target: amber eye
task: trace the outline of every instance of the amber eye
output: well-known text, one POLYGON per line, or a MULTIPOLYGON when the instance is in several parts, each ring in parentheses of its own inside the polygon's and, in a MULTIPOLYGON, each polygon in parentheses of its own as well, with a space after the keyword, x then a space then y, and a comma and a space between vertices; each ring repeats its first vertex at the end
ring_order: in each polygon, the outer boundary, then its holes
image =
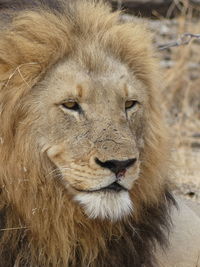
POLYGON ((127 102, 126 100, 125 107, 126 111, 127 110, 132 108, 136 106, 139 102, 136 100, 128 100, 127 102))
POLYGON ((79 105, 76 101, 70 100, 68 101, 67 101, 63 103, 62 102, 62 107, 64 107, 66 109, 74 110, 75 111, 79 111, 80 110, 80 106, 79 105))

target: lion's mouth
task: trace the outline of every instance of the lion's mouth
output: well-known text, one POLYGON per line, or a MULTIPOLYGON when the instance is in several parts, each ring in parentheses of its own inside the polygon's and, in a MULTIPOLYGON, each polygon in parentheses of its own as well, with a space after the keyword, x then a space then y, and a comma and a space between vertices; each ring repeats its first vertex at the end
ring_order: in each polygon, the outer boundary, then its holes
POLYGON ((99 190, 109 190, 119 192, 123 190, 127 191, 128 190, 121 185, 116 182, 115 182, 113 183, 108 186, 101 189, 99 190))
POLYGON ((113 183, 105 187, 99 189, 89 190, 85 190, 74 188, 76 190, 82 192, 90 193, 99 192, 114 191, 112 192, 128 191, 127 189, 118 183, 117 182, 113 182, 113 183))

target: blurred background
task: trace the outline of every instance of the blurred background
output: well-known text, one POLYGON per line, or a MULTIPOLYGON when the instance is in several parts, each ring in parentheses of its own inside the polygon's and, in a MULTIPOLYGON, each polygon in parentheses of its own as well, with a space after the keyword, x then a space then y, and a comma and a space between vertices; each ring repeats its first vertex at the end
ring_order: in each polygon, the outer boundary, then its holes
POLYGON ((150 28, 154 33, 154 40, 156 48, 159 53, 160 67, 162 71, 162 76, 163 83, 161 88, 163 96, 163 101, 161 105, 171 130, 172 138, 172 151, 175 167, 172 173, 173 177, 171 177, 173 183, 174 191, 184 197, 200 203, 200 0, 109 0, 112 4, 114 10, 119 9, 124 11, 123 17, 128 20, 132 20, 136 16, 141 18, 147 21, 150 28), (185 37, 180 39, 184 33, 196 34, 196 38, 185 37), (168 48, 168 44, 176 44, 177 40, 180 43, 189 43, 168 48), (163 44, 167 46, 164 50, 159 49, 163 44))

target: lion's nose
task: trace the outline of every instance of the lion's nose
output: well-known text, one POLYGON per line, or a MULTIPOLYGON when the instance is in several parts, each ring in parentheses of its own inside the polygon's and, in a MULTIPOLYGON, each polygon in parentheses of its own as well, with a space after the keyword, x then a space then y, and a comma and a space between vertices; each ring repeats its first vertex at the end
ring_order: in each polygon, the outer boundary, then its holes
POLYGON ((110 169, 111 171, 115 173, 117 178, 124 175, 127 169, 135 163, 137 159, 135 158, 128 159, 123 161, 115 160, 110 160, 103 162, 96 158, 95 161, 97 164, 104 168, 110 169))

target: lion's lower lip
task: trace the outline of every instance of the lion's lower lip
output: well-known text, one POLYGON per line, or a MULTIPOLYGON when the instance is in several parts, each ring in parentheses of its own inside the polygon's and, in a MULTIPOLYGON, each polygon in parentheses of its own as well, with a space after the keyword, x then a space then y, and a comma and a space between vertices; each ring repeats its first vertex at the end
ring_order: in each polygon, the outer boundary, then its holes
POLYGON ((110 190, 118 192, 123 190, 127 190, 125 188, 116 182, 113 183, 106 187, 101 190, 110 190))
POLYGON ((110 191, 119 192, 123 190, 123 191, 127 191, 128 190, 121 185, 116 182, 113 182, 113 183, 105 187, 99 189, 91 190, 83 190, 74 188, 77 190, 77 191, 90 193, 99 192, 103 192, 110 191))

